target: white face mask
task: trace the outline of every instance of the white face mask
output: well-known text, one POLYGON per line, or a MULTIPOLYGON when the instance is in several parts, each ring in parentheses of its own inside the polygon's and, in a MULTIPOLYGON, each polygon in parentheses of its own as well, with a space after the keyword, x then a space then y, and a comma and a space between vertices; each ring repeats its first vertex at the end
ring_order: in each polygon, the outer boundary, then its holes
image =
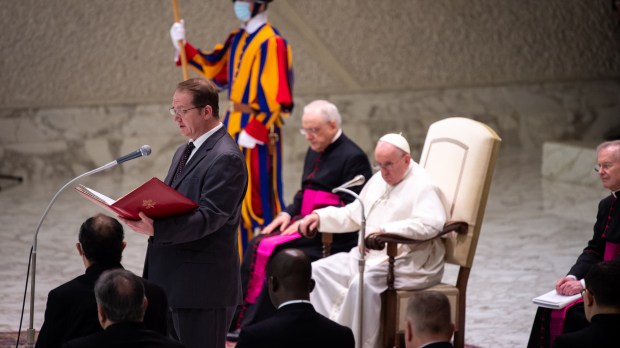
POLYGON ((246 22, 251 19, 250 3, 241 1, 235 1, 234 4, 234 11, 236 16, 240 21, 245 22, 246 22))

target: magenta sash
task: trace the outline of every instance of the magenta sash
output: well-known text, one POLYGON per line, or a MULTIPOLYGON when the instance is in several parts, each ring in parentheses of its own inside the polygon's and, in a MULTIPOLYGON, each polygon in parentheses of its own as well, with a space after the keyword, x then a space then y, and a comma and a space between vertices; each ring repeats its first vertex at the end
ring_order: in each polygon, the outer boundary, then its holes
MULTIPOLYGON (((559 310, 554 310, 551 312, 550 331, 550 346, 552 346, 554 341, 557 336, 562 334, 567 310, 574 305, 584 301, 580 299, 568 305, 564 308, 559 310)), ((620 243, 616 243, 606 242, 606 245, 604 255, 604 261, 610 261, 614 259, 620 252, 620 243)))
POLYGON ((253 270, 252 270, 248 284, 248 290, 246 296, 246 303, 255 303, 262 289, 266 277, 265 273, 267 262, 274 249, 279 245, 301 237, 297 232, 293 234, 285 235, 278 235, 265 238, 261 241, 257 250, 256 257, 253 270))
POLYGON ((616 258, 617 255, 620 254, 620 243, 614 243, 607 241, 606 244, 604 256, 604 261, 610 261, 616 258))
POLYGON ((340 197, 334 193, 328 192, 309 189, 305 189, 302 201, 301 211, 300 215, 305 216, 309 214, 314 210, 322 207, 339 205, 340 201, 340 197))
POLYGON ((569 308, 584 301, 581 298, 569 304, 565 307, 561 309, 553 310, 551 312, 549 334, 549 346, 553 346, 553 341, 554 343, 555 338, 563 333, 563 328, 567 312, 569 308))
MULTIPOLYGON (((288 235, 282 235, 268 236, 261 241, 257 249, 255 259, 254 266, 251 271, 245 301, 247 303, 255 303, 262 290, 266 276, 266 266, 269 258, 277 246, 296 239, 301 238, 301 234, 295 233, 288 235)), ((305 216, 309 214, 314 210, 323 207, 337 205, 340 203, 340 198, 338 195, 328 192, 309 189, 305 189, 304 194, 302 199, 301 216, 305 216)))

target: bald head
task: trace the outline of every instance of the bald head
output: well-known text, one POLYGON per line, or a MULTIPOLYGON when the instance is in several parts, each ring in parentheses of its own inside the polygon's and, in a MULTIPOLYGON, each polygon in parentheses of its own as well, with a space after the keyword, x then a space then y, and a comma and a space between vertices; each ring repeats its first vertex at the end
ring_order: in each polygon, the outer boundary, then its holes
POLYGON ((269 291, 272 303, 277 307, 282 303, 290 300, 309 299, 309 294, 314 287, 314 282, 311 278, 312 272, 310 259, 301 250, 295 249, 286 249, 277 253, 269 262, 267 268, 267 275, 269 283, 269 291))

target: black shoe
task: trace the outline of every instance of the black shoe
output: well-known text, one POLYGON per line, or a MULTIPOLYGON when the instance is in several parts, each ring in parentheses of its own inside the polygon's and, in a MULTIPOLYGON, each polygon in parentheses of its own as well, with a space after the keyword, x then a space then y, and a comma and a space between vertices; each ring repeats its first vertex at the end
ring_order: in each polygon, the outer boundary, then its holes
POLYGON ((227 333, 227 341, 236 342, 238 341, 240 332, 240 329, 236 329, 233 331, 231 331, 227 333))

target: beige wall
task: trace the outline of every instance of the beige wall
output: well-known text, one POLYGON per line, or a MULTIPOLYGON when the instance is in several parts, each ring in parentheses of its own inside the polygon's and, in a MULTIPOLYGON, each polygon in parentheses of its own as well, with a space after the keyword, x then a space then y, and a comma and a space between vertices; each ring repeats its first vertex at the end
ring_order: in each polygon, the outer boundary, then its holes
MULTIPOLYGON (((371 155, 376 139, 385 132, 402 130, 417 151, 431 122, 450 116, 463 116, 481 120, 494 128, 504 140, 503 146, 518 147, 526 151, 539 151, 544 141, 586 140, 599 141, 620 119, 620 28, 607 0, 548 0, 544 1, 450 0, 274 0, 268 16, 293 46, 296 109, 285 127, 285 192, 288 199, 297 186, 306 144, 297 131, 303 105, 316 98, 332 99, 343 113, 345 132, 371 155)), ((172 151, 182 142, 166 112, 174 86, 181 78, 181 71, 172 64, 173 51, 168 32, 173 17, 170 0, 95 0, 15 1, 1 0, 0 17, 5 24, 0 34, 0 173, 23 175, 27 180, 42 177, 69 178, 107 162, 146 143, 155 149, 150 159, 129 163, 117 172, 132 172, 131 180, 165 175, 172 151)), ((230 0, 179 0, 181 15, 186 21, 188 41, 206 49, 223 39, 237 25, 230 0)))
MULTIPOLYGON (((485 0, 457 1, 449 0, 274 0, 269 17, 293 46, 296 80, 295 92, 300 95, 324 92, 343 94, 355 92, 418 90, 423 89, 608 78, 620 77, 620 50, 619 29, 608 0, 531 0, 509 1, 485 0)), ((2 0, 0 15, 3 28, 0 34, 1 66, 0 107, 167 102, 174 84, 181 78, 180 70, 172 65, 173 51, 168 32, 173 16, 170 0, 22 0, 16 1, 2 0)), ((179 0, 180 12, 186 23, 188 40, 200 48, 209 49, 239 24, 233 16, 231 0, 179 0)))

